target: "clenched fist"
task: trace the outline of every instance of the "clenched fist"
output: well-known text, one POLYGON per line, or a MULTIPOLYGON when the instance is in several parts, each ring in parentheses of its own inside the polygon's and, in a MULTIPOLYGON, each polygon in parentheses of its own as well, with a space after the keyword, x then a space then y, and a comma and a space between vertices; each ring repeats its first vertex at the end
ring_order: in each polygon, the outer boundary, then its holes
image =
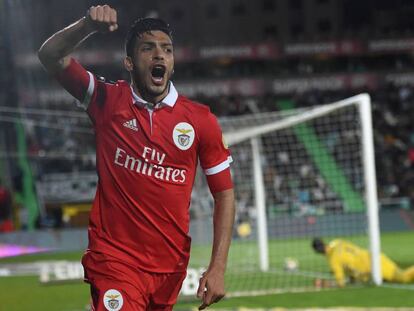
POLYGON ((97 5, 99 6, 92 6, 88 11, 86 17, 86 21, 91 30, 101 32, 112 32, 118 30, 117 17, 117 11, 108 5, 102 5, 104 6, 97 5))

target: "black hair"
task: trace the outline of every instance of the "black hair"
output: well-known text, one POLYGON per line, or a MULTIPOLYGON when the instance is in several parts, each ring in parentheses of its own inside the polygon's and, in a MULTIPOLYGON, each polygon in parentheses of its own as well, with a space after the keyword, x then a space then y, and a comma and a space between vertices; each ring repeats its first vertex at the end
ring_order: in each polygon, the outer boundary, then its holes
POLYGON ((320 238, 314 238, 312 241, 312 246, 315 251, 319 253, 325 253, 325 245, 324 241, 320 238))
POLYGON ((161 31, 168 35, 172 41, 172 31, 168 23, 167 23, 161 19, 155 18, 139 18, 132 24, 127 34, 125 42, 126 55, 132 57, 133 55, 136 42, 144 33, 152 31, 161 31))

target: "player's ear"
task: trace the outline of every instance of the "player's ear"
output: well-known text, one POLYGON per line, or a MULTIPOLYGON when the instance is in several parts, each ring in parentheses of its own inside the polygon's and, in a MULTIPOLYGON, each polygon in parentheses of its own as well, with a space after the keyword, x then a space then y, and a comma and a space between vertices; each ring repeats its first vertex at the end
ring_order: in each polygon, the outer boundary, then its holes
POLYGON ((131 57, 130 56, 126 56, 128 57, 125 57, 124 62, 124 66, 127 71, 131 72, 133 69, 133 62, 131 57))

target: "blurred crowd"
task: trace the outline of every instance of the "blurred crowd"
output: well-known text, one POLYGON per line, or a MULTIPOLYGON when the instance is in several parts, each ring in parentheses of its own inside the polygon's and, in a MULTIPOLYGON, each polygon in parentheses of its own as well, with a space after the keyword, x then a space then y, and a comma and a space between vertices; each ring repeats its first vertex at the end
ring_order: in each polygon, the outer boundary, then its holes
POLYGON ((57 173, 65 173, 89 171, 94 171, 96 162, 95 159, 94 136, 91 126, 86 114, 81 111, 71 116, 69 111, 66 112, 59 109, 65 105, 67 109, 68 103, 57 102, 55 107, 52 105, 48 107, 48 111, 53 112, 50 115, 46 114, 41 116, 41 120, 34 122, 39 122, 41 126, 36 126, 31 122, 25 123, 28 143, 28 154, 35 164, 35 174, 40 177, 46 174, 57 173), (53 113, 58 111, 62 114, 56 117, 53 113))

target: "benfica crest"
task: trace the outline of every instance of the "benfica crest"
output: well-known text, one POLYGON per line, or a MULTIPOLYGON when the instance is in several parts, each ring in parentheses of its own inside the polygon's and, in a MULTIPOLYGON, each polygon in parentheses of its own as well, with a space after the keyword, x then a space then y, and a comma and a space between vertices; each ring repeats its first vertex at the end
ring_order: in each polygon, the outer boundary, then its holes
POLYGON ((190 148, 192 145, 194 141, 195 133, 194 128, 188 123, 184 122, 180 122, 174 127, 173 134, 173 140, 175 144, 178 148, 182 150, 186 150, 190 148))
POLYGON ((121 309, 123 304, 123 299, 122 294, 118 291, 114 289, 109 289, 111 290, 106 291, 103 298, 105 308, 110 311, 117 311, 121 309))

